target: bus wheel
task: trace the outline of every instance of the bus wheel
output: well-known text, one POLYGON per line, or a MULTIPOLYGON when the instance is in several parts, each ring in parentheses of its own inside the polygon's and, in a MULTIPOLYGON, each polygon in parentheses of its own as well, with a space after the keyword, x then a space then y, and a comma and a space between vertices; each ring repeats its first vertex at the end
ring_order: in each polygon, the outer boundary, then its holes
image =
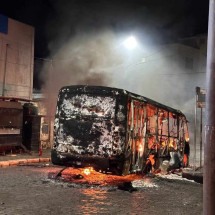
POLYGON ((52 148, 51 153, 51 162, 55 165, 62 165, 61 161, 57 155, 57 154, 56 150, 53 150, 52 148))

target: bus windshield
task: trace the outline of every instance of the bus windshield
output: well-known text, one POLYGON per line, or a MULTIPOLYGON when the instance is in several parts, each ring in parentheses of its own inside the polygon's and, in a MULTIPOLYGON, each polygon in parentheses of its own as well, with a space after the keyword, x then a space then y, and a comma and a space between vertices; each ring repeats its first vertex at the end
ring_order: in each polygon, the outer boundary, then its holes
POLYGON ((81 119, 88 118, 103 118, 112 119, 114 118, 116 101, 113 97, 94 96, 86 95, 87 94, 76 95, 70 94, 72 95, 66 94, 64 95, 63 96, 62 101, 58 108, 59 112, 59 117, 61 118, 68 119, 77 118, 81 119))
POLYGON ((98 96, 87 94, 83 94, 61 93, 58 103, 55 121, 55 140, 57 144, 56 146, 58 151, 65 152, 71 152, 77 154, 111 155, 113 147, 112 145, 114 133, 113 126, 114 119, 115 115, 116 103, 116 98, 108 96, 98 96))

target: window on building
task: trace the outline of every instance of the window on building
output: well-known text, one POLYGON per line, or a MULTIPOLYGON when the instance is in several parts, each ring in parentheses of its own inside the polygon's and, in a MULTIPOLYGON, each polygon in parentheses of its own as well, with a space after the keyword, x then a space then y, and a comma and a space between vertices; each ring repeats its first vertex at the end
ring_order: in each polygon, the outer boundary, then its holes
POLYGON ((3 33, 7 34, 8 32, 8 17, 4 16, 5 15, 0 14, 0 33, 3 33))
POLYGON ((48 134, 49 132, 49 128, 48 124, 44 123, 43 122, 42 129, 42 134, 48 134))

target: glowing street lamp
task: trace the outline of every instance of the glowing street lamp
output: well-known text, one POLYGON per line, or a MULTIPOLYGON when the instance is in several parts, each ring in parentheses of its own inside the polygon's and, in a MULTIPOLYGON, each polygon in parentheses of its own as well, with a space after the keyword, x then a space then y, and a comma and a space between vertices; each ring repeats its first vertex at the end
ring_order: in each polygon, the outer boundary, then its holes
POLYGON ((130 50, 134 49, 137 45, 137 41, 136 41, 135 37, 131 36, 130 37, 126 39, 123 43, 123 44, 126 48, 130 50))

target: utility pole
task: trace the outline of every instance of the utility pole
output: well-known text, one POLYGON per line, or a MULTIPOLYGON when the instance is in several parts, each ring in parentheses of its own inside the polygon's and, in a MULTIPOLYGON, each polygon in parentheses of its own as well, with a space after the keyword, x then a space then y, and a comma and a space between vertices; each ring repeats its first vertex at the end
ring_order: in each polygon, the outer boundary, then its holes
POLYGON ((215 211, 215 26, 215 0, 210 0, 209 7, 208 35, 207 58, 206 86, 206 122, 205 131, 206 139, 204 149, 204 171, 203 176, 204 180, 203 187, 203 215, 214 215, 215 211))

